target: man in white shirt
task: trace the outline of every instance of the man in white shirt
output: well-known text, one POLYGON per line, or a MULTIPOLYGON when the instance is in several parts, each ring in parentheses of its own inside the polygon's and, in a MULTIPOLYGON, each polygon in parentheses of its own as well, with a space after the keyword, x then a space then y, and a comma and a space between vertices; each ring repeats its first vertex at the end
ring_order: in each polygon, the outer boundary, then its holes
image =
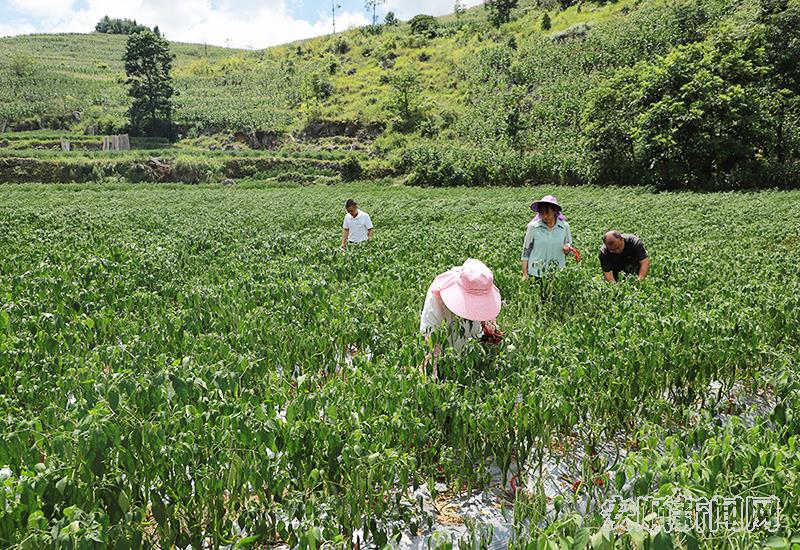
POLYGON ((344 219, 341 243, 341 248, 343 251, 348 243, 360 243, 373 238, 373 225, 369 215, 365 212, 359 210, 356 201, 352 199, 348 199, 345 204, 347 212, 344 219))

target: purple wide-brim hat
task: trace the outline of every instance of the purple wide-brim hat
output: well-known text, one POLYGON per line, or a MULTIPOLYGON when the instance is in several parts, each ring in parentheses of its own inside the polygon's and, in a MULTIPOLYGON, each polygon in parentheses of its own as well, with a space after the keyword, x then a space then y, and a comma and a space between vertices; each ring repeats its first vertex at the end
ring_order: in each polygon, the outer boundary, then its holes
POLYGON ((555 196, 551 195, 547 195, 541 199, 532 203, 530 207, 533 211, 538 213, 540 204, 544 203, 552 205, 560 213, 562 209, 555 196))

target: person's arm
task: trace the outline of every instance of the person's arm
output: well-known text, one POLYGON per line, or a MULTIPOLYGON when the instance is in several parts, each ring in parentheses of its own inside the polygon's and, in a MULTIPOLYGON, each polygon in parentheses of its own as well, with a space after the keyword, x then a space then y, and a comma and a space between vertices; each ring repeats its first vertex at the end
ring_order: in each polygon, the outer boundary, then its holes
POLYGON ((570 253, 570 249, 572 245, 572 240, 571 231, 568 223, 564 222, 566 226, 566 231, 563 249, 565 255, 568 255, 570 253))
POLYGON ((637 277, 637 281, 641 281, 645 279, 649 271, 650 265, 648 254, 641 239, 637 239, 636 245, 634 249, 637 261, 640 263, 640 268, 637 277))
POLYGON ((419 330, 428 338, 433 331, 441 326, 446 320, 446 312, 444 304, 429 289, 427 293, 420 317, 420 325, 419 330))
POLYGON ((349 234, 349 229, 343 229, 341 241, 341 245, 340 246, 342 250, 344 250, 346 246, 347 241, 349 234))
POLYGON ((640 281, 644 280, 647 276, 650 266, 650 258, 644 258, 640 263, 640 268, 637 280, 640 281))
POLYGON ((608 253, 603 246, 600 251, 599 256, 599 261, 606 281, 614 283, 616 282, 613 271, 613 265, 607 256, 608 253))
MULTIPOLYGON (((420 318, 420 330, 424 335, 426 342, 430 342, 432 332, 444 323, 444 313, 443 306, 429 290, 426 294, 426 298, 420 318)), ((442 347, 441 343, 436 343, 432 351, 426 354, 422 366, 424 370, 428 365, 433 364, 433 374, 434 378, 438 377, 438 359, 442 352, 442 347)))
POLYGON ((373 228, 369 228, 368 231, 368 240, 370 240, 372 239, 374 234, 374 230, 373 228))
POLYGON ((367 216, 368 232, 368 240, 372 240, 374 232, 374 227, 371 221, 371 216, 370 218, 368 214, 367 216))
POLYGON ((529 276, 529 269, 528 260, 530 256, 530 253, 533 247, 533 227, 527 227, 523 245, 523 250, 521 256, 521 260, 522 276, 523 280, 528 280, 529 276))

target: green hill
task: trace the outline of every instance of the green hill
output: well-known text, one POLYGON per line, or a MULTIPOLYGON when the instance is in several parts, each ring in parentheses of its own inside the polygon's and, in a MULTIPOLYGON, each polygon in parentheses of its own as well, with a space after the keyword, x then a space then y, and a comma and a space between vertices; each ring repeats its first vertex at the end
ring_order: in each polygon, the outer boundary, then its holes
MULTIPOLYGON (((311 142, 314 147, 363 151, 387 169, 408 174, 411 182, 434 185, 516 184, 534 182, 650 184, 659 187, 737 187, 794 184, 800 180, 798 124, 800 81, 780 58, 795 55, 800 19, 798 1, 766 0, 624 0, 609 2, 521 1, 510 22, 495 29, 488 21, 484 7, 430 21, 357 29, 258 51, 249 51, 175 43, 176 119, 184 136, 206 148, 217 142, 202 135, 257 134, 249 146, 276 148, 311 142), (542 29, 545 12, 552 28, 542 29), (697 80, 707 73, 714 83, 697 80)), ((79 132, 92 127, 102 134, 124 131, 126 100, 121 60, 126 37, 96 34, 82 35, 36 35, 0 39, 0 129, 64 128, 79 132)))
MULTIPOLYGON (((469 10, 459 22, 452 16, 439 18, 438 36, 428 37, 412 33, 408 24, 382 28, 378 35, 368 27, 257 51, 249 51, 193 44, 172 43, 176 59, 174 73, 179 91, 177 117, 182 125, 203 129, 287 131, 316 116, 335 121, 390 122, 386 99, 392 90, 387 78, 404 68, 416 71, 425 89, 426 99, 443 108, 458 109, 468 93, 458 70, 482 44, 513 36, 522 41, 536 31, 541 11, 529 5, 520 10, 518 18, 502 30, 492 30, 480 8, 469 10)), ((122 59, 126 36, 94 34, 30 35, 0 39, 0 70, 6 85, 0 87, 0 119, 13 129, 34 129, 42 127, 79 127, 94 121, 122 123, 126 104, 122 59)), ((624 9, 628 1, 606 6, 585 8, 579 14, 575 7, 553 16, 553 30, 564 28, 576 20, 597 21, 612 17, 624 9)))

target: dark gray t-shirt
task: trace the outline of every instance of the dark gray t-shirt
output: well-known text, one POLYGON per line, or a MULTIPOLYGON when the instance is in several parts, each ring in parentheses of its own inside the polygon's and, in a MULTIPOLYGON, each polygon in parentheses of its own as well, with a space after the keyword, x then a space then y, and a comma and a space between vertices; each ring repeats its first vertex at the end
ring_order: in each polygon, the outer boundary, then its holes
POLYGON ((600 249, 599 256, 601 267, 604 272, 613 272, 615 276, 621 271, 632 273, 638 273, 638 269, 640 262, 648 257, 646 250, 640 238, 632 234, 622 234, 625 244, 621 253, 617 254, 611 253, 604 244, 600 249))

